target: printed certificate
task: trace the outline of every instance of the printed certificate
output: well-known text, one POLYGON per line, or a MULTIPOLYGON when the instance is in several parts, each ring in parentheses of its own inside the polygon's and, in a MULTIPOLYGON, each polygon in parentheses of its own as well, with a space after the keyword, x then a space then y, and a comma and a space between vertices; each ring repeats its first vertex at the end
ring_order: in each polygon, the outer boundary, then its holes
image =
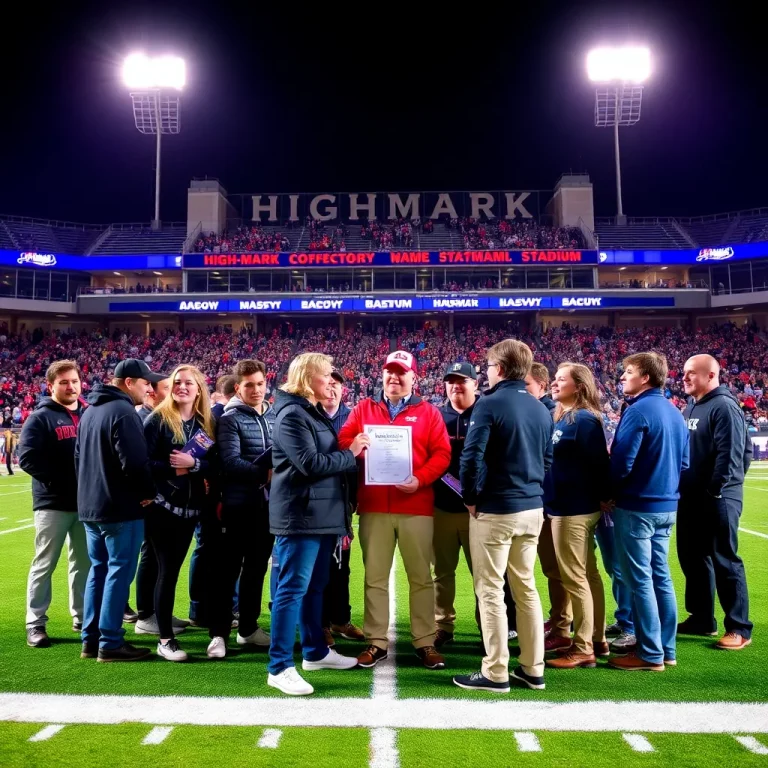
POLYGON ((370 439, 370 445, 365 452, 365 484, 370 485, 397 485, 405 483, 412 475, 412 428, 408 426, 380 426, 364 425, 364 432, 370 439))

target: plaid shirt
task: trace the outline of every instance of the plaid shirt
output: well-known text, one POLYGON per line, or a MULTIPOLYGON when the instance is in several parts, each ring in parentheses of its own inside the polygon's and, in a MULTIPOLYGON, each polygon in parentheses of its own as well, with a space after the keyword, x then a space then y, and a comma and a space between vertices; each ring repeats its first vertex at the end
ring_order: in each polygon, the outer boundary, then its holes
POLYGON ((388 410, 391 422, 392 420, 393 422, 396 417, 408 404, 412 396, 410 395, 400 400, 396 405, 392 403, 385 397, 383 398, 388 410))

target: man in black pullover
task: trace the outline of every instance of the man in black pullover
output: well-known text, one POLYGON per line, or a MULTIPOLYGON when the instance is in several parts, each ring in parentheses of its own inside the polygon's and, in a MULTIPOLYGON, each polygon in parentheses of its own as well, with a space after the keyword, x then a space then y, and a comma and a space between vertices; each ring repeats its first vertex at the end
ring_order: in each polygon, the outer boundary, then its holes
POLYGON ((743 503, 743 483, 752 458, 752 446, 741 409, 727 387, 719 385, 720 366, 714 357, 705 354, 692 357, 685 364, 683 381, 686 392, 691 398, 684 414, 690 437, 690 465, 681 478, 677 543, 679 560, 686 579, 685 606, 690 616, 677 627, 680 634, 715 635, 717 627, 714 615, 714 597, 716 591, 725 614, 724 620, 725 634, 715 645, 722 650, 740 650, 751 643, 752 624, 748 617, 748 592, 744 565, 737 553, 739 521, 743 503))
POLYGON ((43 648, 51 646, 46 630, 47 613, 52 597, 52 578, 64 544, 68 539, 70 600, 70 611, 73 621, 73 631, 80 632, 82 628, 84 591, 90 565, 84 527, 77 517, 77 483, 73 457, 78 424, 84 409, 79 399, 81 389, 80 372, 76 362, 69 360, 53 362, 46 372, 46 381, 51 397, 42 399, 23 427, 19 450, 19 466, 32 477, 33 507, 36 531, 34 556, 28 577, 26 623, 27 643, 30 647, 43 648))

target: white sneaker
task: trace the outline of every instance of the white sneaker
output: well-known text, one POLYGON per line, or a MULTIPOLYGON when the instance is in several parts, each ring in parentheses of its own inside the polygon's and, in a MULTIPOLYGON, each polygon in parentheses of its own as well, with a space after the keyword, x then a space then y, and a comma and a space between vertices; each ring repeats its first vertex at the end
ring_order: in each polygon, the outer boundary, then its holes
MULTIPOLYGON (((160 635, 160 632, 156 617, 154 614, 148 619, 142 620, 138 620, 134 626, 134 630, 136 634, 160 635)), ((185 631, 184 628, 172 624, 172 629, 175 636, 185 631)))
POLYGON ((206 654, 209 659, 221 659, 226 657, 227 651, 226 641, 224 637, 217 636, 212 639, 207 648, 206 654))
POLYGON ((508 640, 512 640, 517 638, 518 634, 516 630, 509 630, 508 633, 508 640))
POLYGON ((170 639, 166 643, 158 642, 157 647, 157 653, 160 657, 173 662, 184 662, 188 660, 188 655, 185 651, 181 649, 178 643, 175 639, 170 639))
POLYGON ((280 673, 276 675, 269 674, 267 682, 268 685, 279 690, 288 695, 297 696, 308 695, 314 693, 314 688, 302 678, 294 667, 288 667, 280 673))
POLYGON ((236 640, 238 645, 245 645, 250 644, 262 647, 269 647, 271 642, 269 633, 266 632, 260 628, 257 628, 253 633, 246 637, 241 636, 238 631, 236 640))
POLYGON ((330 647, 328 654, 322 659, 315 661, 311 661, 304 659, 302 663, 302 668, 308 671, 324 669, 351 669, 357 666, 358 662, 356 657, 343 656, 330 647))

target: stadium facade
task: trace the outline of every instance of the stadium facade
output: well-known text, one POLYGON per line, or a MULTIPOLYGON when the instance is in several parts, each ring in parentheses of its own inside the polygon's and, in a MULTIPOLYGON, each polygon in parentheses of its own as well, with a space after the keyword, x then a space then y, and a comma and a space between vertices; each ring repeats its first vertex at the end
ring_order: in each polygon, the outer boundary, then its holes
POLYGON ((340 327, 352 321, 375 325, 389 319, 406 324, 445 323, 451 330, 457 314, 463 323, 512 315, 524 324, 649 325, 697 325, 711 321, 755 322, 768 327, 768 209, 688 219, 631 219, 624 225, 594 216, 592 186, 586 175, 564 175, 552 193, 526 191, 276 194, 229 195, 216 180, 192 180, 188 191, 187 222, 154 229, 148 224, 115 224, 108 227, 0 217, 0 322, 14 331, 26 326, 47 330, 104 326, 139 330, 251 324, 264 329, 289 318, 300 326, 337 315, 340 327), (380 221, 383 237, 370 231, 372 220, 380 221), (387 226, 389 219, 401 220, 403 227, 387 226))

